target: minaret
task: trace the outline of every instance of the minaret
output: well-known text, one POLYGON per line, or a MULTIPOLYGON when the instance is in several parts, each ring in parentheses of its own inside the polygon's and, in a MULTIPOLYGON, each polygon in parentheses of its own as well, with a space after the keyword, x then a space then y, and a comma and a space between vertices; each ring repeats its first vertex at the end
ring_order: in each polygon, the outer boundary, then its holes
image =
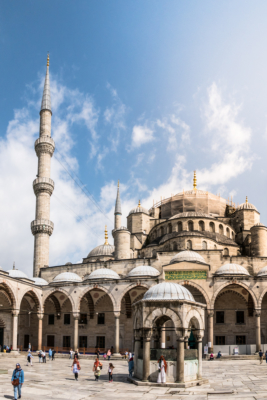
POLYGON ((119 229, 121 226, 121 214, 122 216, 121 207, 120 195, 119 188, 119 180, 118 182, 117 191, 117 195, 116 199, 114 215, 114 229, 119 229))
POLYGON ((33 182, 33 189, 36 196, 36 204, 35 219, 31 224, 31 230, 34 237, 34 249, 33 272, 33 277, 39 277, 40 269, 49 265, 49 238, 53 232, 54 224, 50 220, 50 196, 52 195, 54 188, 54 181, 50 177, 51 158, 55 149, 55 145, 54 141, 51 137, 51 117, 52 115, 50 93, 49 70, 49 54, 47 57, 47 68, 42 99, 40 114, 40 132, 39 137, 35 142, 35 149, 38 160, 38 170, 37 177, 33 182))

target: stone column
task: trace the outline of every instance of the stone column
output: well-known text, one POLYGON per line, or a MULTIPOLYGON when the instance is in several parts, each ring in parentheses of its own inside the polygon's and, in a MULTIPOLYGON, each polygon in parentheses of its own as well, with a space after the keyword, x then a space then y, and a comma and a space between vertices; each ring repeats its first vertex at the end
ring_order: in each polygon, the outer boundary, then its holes
POLYGON ((260 319, 261 313, 257 310, 255 314, 256 322, 256 352, 260 352, 259 351, 261 348, 261 334, 260 319))
POLYGON ((161 343, 160 347, 161 349, 165 349, 166 347, 166 323, 162 325, 161 332, 161 343))
POLYGON ((184 339, 186 338, 182 337, 178 337, 177 340, 177 356, 176 375, 176 382, 181 383, 185 382, 184 381, 184 339))
POLYGON ((73 348, 75 352, 78 348, 78 326, 80 315, 76 313, 74 315, 73 313, 74 323, 74 343, 73 348))
POLYGON ((19 313, 18 311, 14 311, 12 312, 13 320, 13 332, 12 347, 12 351, 16 351, 18 350, 17 345, 18 326, 18 317, 19 313))
POLYGON ((150 348, 151 334, 151 330, 149 329, 147 329, 143 331, 143 379, 141 380, 145 381, 149 381, 150 371, 150 348))
POLYGON ((141 340, 139 331, 137 331, 136 333, 135 331, 135 335, 134 352, 134 375, 136 378, 137 374, 137 364, 138 356, 140 348, 140 342, 141 340))
POLYGON ((120 312, 118 311, 119 312, 114 312, 115 320, 115 351, 114 355, 120 355, 119 350, 119 338, 120 320, 120 312))
POLYGON ((212 344, 211 345, 207 344, 209 345, 208 350, 209 353, 213 352, 213 335, 214 337, 213 330, 213 323, 214 311, 209 311, 208 314, 208 343, 212 344))
POLYGON ((38 350, 42 349, 42 328, 43 314, 39 314, 37 315, 38 319, 38 350))
POLYGON ((200 336, 197 337, 198 349, 198 379, 202 379, 202 337, 200 336))

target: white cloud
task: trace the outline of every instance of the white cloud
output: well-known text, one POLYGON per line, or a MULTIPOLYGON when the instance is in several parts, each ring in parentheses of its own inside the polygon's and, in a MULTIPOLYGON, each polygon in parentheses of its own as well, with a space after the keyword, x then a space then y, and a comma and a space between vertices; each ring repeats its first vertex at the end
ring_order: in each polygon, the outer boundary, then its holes
POLYGON ((190 143, 190 129, 189 125, 184 122, 177 114, 172 114, 162 119, 158 119, 156 122, 158 127, 162 128, 167 136, 168 140, 167 151, 175 151, 179 148, 177 147, 186 145, 190 143))
POLYGON ((154 136, 153 135, 154 131, 146 126, 139 125, 135 125, 133 128, 132 135, 132 147, 139 147, 144 144, 150 142, 154 140, 154 136))

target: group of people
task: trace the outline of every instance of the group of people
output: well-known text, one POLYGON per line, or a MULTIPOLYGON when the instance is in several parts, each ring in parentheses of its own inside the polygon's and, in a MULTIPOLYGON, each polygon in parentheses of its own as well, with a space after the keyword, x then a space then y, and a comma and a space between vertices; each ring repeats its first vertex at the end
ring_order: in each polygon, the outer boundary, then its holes
MULTIPOLYGON (((222 356, 221 351, 219 351, 216 357, 218 359, 220 359, 222 356)), ((209 360, 214 360, 214 356, 213 352, 211 352, 209 360)))
POLYGON ((2 347, 0 344, 0 352, 4 351, 2 352, 6 353, 10 353, 12 350, 12 344, 10 347, 7 345, 3 345, 3 349, 2 351, 2 347))
MULTIPOLYGON (((263 353, 261 349, 260 349, 259 353, 260 363, 261 365, 263 361, 263 353)), ((265 356, 266 362, 267 364, 267 349, 265 352, 265 356)))

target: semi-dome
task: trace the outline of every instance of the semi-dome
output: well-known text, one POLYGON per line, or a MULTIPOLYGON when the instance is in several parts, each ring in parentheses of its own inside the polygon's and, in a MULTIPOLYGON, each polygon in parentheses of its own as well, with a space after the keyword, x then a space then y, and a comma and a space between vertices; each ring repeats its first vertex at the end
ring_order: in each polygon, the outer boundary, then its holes
POLYGON ((48 282, 42 278, 37 277, 33 277, 32 279, 36 285, 40 286, 44 286, 48 285, 48 282))
POLYGON ((203 257, 199 254, 198 253, 193 251, 186 250, 180 252, 173 257, 170 262, 171 264, 180 262, 184 261, 191 262, 197 262, 207 264, 203 257))
POLYGON ((143 300, 184 300, 195 301, 191 293, 184 287, 183 286, 176 283, 164 282, 161 283, 156 285, 150 288, 145 294, 143 298, 143 300))
POLYGON ((215 274, 218 275, 250 275, 246 268, 238 264, 228 263, 226 264, 225 264, 218 269, 215 274))
POLYGON ((120 279, 119 275, 114 271, 108 268, 101 268, 93 271, 90 275, 86 275, 84 278, 84 280, 91 279, 89 280, 100 279, 116 279, 116 280, 120 279))
POLYGON ((53 280, 53 282, 68 282, 72 283, 73 282, 82 282, 82 278, 78 275, 76 273, 70 272, 63 272, 56 276, 53 280))
POLYGON ((258 278, 259 277, 267 276, 267 266, 266 266, 260 270, 257 274, 258 278))
POLYGON ((132 209, 129 213, 130 216, 130 214, 139 213, 144 213, 148 215, 149 215, 149 211, 145 208, 142 206, 141 205, 140 200, 138 206, 132 209))
POLYGON ((19 270, 15 269, 13 269, 6 271, 8 272, 10 277, 15 278, 24 278, 29 279, 27 275, 23 272, 19 270))
POLYGON ((132 269, 127 276, 128 277, 155 277, 159 275, 160 275, 160 273, 156 268, 149 266, 141 265, 143 266, 138 266, 132 269))

